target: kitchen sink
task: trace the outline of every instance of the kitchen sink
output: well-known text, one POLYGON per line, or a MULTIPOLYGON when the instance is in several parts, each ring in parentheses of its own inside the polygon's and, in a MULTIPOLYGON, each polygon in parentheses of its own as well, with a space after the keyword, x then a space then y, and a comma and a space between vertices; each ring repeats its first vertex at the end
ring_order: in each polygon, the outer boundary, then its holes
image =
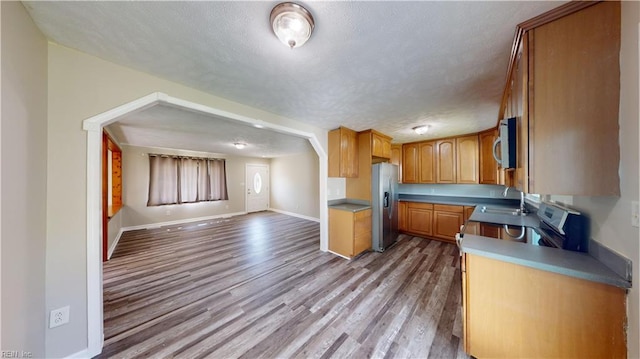
POLYGON ((493 207, 482 206, 479 210, 483 213, 492 214, 511 215, 518 216, 522 215, 526 215, 526 213, 522 214, 520 209, 519 208, 515 208, 493 207))

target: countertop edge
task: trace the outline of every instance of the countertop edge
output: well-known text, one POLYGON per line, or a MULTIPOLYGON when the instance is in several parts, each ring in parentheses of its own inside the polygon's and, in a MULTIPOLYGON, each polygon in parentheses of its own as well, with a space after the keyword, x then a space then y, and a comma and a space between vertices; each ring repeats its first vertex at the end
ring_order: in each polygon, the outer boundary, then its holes
MULTIPOLYGON (((631 288, 631 284, 592 257, 585 258, 584 261, 593 261, 593 265, 599 266, 592 271, 586 271, 577 269, 548 262, 534 260, 523 255, 515 255, 497 252, 494 250, 478 248, 482 243, 482 241, 502 241, 486 237, 471 235, 465 235, 461 245, 461 252, 468 253, 519 265, 572 277, 615 286, 625 289, 631 288), (472 241, 470 246, 468 241, 472 241)), ((508 250, 508 245, 527 246, 524 244, 507 242, 504 246, 505 251, 508 250)), ((581 254, 570 252, 565 253, 561 253, 566 256, 581 255, 581 254)), ((488 242, 492 247, 501 246, 495 243, 488 242)), ((519 252, 526 251, 527 247, 518 248, 519 252)), ((543 250, 557 251, 558 249, 544 248, 543 250)))

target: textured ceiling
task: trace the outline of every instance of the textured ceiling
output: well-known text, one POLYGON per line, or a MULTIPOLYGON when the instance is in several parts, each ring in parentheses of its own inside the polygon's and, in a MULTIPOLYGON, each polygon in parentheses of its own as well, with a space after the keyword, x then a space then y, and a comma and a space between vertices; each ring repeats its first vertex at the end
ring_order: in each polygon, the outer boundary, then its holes
POLYGON ((323 2, 309 1, 302 3, 314 16, 317 25, 311 39, 301 48, 289 50, 272 34, 268 20, 274 1, 244 2, 25 2, 25 6, 43 33, 54 42, 136 69, 184 84, 227 99, 326 129, 344 125, 355 130, 373 128, 391 136, 399 143, 478 131, 495 125, 515 27, 519 23, 560 5, 563 2, 445 2, 323 2), (428 123, 432 130, 422 137, 412 132, 411 127, 428 123))
POLYGON ((307 139, 284 134, 270 130, 257 128, 248 124, 164 105, 156 105, 147 109, 131 114, 108 126, 108 130, 120 143, 148 147, 156 147, 253 157, 273 158, 296 153, 308 152, 313 150, 307 139), (237 142, 248 144, 244 149, 237 149, 232 145, 237 142))

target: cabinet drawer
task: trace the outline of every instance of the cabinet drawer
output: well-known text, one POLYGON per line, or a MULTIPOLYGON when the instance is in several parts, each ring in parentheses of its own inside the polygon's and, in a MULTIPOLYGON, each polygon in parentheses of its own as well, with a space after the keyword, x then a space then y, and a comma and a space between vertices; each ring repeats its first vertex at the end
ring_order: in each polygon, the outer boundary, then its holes
POLYGON ((408 208, 419 209, 425 209, 432 210, 434 205, 430 203, 411 202, 407 202, 407 206, 408 208))
POLYGON ((447 212, 458 213, 462 214, 463 212, 464 207, 463 206, 449 205, 437 204, 433 204, 433 209, 437 211, 447 212))

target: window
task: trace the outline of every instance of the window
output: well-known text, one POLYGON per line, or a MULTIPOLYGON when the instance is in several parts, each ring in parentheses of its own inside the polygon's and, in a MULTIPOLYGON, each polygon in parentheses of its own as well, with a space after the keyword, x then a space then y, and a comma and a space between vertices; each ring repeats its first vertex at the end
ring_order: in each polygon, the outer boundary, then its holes
POLYGON ((190 203, 208 201, 228 200, 226 178, 225 159, 217 159, 171 156, 158 154, 149 154, 150 173, 149 182, 149 193, 147 206, 155 206, 171 204, 190 203))
POLYGON ((107 133, 103 132, 103 146, 102 150, 103 160, 103 209, 109 218, 113 217, 123 206, 122 199, 122 151, 107 133))

